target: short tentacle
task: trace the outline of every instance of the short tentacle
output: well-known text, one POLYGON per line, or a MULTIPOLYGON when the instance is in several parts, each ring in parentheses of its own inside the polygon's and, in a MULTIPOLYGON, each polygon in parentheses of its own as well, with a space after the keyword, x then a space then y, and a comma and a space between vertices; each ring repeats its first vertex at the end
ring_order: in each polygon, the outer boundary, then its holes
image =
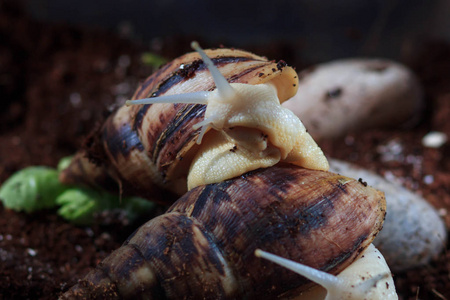
POLYGON ((201 144, 203 137, 207 130, 207 129, 211 127, 211 123, 212 125, 216 120, 220 119, 220 116, 215 115, 213 116, 212 116, 203 120, 203 121, 197 123, 192 126, 194 130, 198 130, 196 129, 201 128, 200 133, 197 140, 197 144, 201 144))

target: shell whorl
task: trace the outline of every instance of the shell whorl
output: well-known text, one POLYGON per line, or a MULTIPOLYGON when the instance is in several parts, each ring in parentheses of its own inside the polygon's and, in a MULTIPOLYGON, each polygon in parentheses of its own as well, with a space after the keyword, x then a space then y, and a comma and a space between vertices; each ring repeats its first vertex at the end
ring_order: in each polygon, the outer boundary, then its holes
POLYGON ((233 299, 237 298, 256 299, 271 299, 293 290, 305 288, 306 281, 283 268, 272 265, 254 256, 255 249, 259 248, 328 272, 337 273, 351 263, 370 243, 381 228, 385 212, 385 200, 383 194, 355 180, 328 172, 304 169, 293 165, 282 164, 271 168, 258 170, 228 181, 195 188, 178 200, 167 213, 146 223, 138 230, 117 250, 62 298, 69 299, 74 296, 87 295, 103 290, 126 299, 146 298, 151 299, 233 299))

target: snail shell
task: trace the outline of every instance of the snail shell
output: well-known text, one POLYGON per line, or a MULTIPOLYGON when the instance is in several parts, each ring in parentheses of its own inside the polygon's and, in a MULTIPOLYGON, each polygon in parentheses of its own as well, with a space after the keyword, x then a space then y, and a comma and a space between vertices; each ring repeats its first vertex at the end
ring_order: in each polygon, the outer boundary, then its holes
POLYGON ((327 272, 336 273, 348 266, 370 243, 381 228, 385 213, 385 201, 383 193, 352 179, 328 172, 306 169, 289 164, 280 164, 270 168, 257 170, 231 180, 194 188, 182 197, 163 215, 149 221, 128 238, 122 247, 115 251, 61 298, 63 299, 100 297, 134 299, 273 299, 294 290, 306 288, 309 283, 281 267, 270 265, 265 261, 254 256, 255 249, 259 248, 327 272))
POLYGON ((133 99, 149 97, 174 96, 196 92, 195 97, 205 97, 207 105, 180 103, 160 103, 129 106, 123 106, 107 119, 102 128, 92 135, 88 157, 83 153, 78 154, 70 166, 61 173, 60 179, 63 183, 74 184, 81 183, 104 186, 115 182, 126 192, 153 199, 156 191, 160 186, 179 195, 196 186, 225 180, 262 167, 269 167, 281 161, 285 161, 309 168, 327 170, 328 162, 299 119, 288 109, 281 107, 280 103, 296 94, 298 80, 296 72, 283 62, 274 62, 248 52, 231 49, 215 49, 186 54, 170 62, 146 80, 134 94, 133 99), (219 87, 225 85, 233 92, 226 93, 219 87), (212 72, 215 64, 219 72, 212 72), (209 56, 213 61, 208 66, 209 56), (100 157, 94 164, 91 160, 100 157))

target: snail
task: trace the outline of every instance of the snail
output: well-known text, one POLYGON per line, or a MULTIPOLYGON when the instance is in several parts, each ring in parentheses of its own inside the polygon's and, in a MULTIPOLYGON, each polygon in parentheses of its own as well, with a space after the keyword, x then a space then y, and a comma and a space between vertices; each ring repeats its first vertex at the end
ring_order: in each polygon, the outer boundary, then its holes
POLYGON ((148 78, 128 103, 109 117, 101 129, 92 136, 90 159, 80 152, 61 176, 61 181, 99 185, 113 181, 126 191, 149 197, 160 187, 176 194, 184 194, 166 213, 147 222, 118 249, 61 298, 63 299, 96 297, 121 298, 216 299, 289 297, 291 293, 308 288, 312 284, 294 277, 282 268, 269 269, 266 263, 252 254, 258 247, 296 261, 301 261, 323 271, 337 273, 352 263, 371 242, 381 228, 385 213, 385 200, 383 194, 355 180, 327 172, 328 162, 323 153, 294 114, 279 104, 296 93, 297 76, 294 70, 283 63, 275 63, 243 51, 224 49, 204 51, 194 44, 198 54, 191 53, 173 61, 148 78), (215 81, 208 82, 205 65, 215 81), (104 155, 107 159, 93 160, 104 155), (150 99, 140 99, 150 95, 150 99))
POLYGON ((162 188, 179 196, 197 186, 226 180, 255 169, 272 166, 282 161, 317 170, 328 170, 328 161, 296 115, 279 104, 293 96, 297 92, 298 79, 295 70, 282 62, 277 63, 245 51, 230 49, 203 50, 194 42, 193 47, 197 52, 186 54, 167 64, 147 79, 135 93, 132 99, 142 99, 127 103, 141 105, 127 105, 120 108, 107 119, 101 129, 92 135, 89 153, 79 153, 68 168, 61 173, 60 181, 69 184, 84 184, 96 186, 110 186, 114 182, 125 192, 157 200, 154 195, 162 188))
POLYGON ((177 200, 166 213, 147 222, 126 240, 122 247, 115 251, 60 298, 63 299, 86 299, 90 298, 129 299, 272 299, 278 297, 288 297, 311 286, 307 280, 292 275, 289 270, 269 264, 265 261, 254 256, 254 251, 259 248, 330 273, 338 273, 353 262, 358 255, 368 247, 382 226, 385 213, 385 199, 383 193, 350 178, 324 171, 306 169, 295 165, 282 163, 272 167, 252 171, 236 178, 217 183, 196 187, 177 200))

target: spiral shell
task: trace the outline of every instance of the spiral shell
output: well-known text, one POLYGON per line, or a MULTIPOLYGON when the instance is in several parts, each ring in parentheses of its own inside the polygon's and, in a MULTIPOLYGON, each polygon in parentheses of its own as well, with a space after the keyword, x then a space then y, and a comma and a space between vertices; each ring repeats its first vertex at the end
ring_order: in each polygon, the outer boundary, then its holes
MULTIPOLYGON (((285 101, 296 93, 298 80, 296 72, 283 62, 274 62, 248 52, 231 49, 217 49, 205 51, 225 79, 245 95, 250 87, 264 87, 264 93, 273 93, 273 99, 265 100, 242 108, 245 114, 233 111, 234 115, 223 117, 228 118, 222 128, 216 128, 213 133, 206 132, 204 140, 201 145, 195 144, 201 130, 194 125, 204 122, 206 106, 197 104, 161 103, 130 106, 123 106, 110 116, 99 130, 92 135, 88 153, 79 153, 69 167, 61 173, 60 180, 65 183, 81 183, 97 186, 107 186, 114 182, 126 193, 152 198, 161 187, 179 195, 187 191, 187 179, 191 164, 196 166, 192 172, 194 178, 190 188, 203 184, 221 181, 261 167, 267 167, 284 160, 307 167, 326 170, 329 166, 321 151, 292 112, 280 106, 280 102, 285 101), (256 153, 254 145, 263 145, 256 153), (224 157, 228 157, 224 163, 220 160, 224 157), (234 162, 233 167, 228 166, 229 162, 234 162), (318 160, 308 158, 318 156, 318 160), (252 118, 255 113, 259 118, 252 118)), ((147 79, 134 94, 133 99, 182 94, 200 91, 213 91, 217 85, 197 52, 184 55, 167 64, 147 79)), ((236 100, 233 105, 247 103, 245 96, 243 101, 236 100)), ((222 104, 215 112, 226 110, 222 104)))
POLYGON ((101 297, 135 299, 271 299, 299 289, 304 289, 309 283, 283 268, 271 265, 254 256, 255 249, 259 248, 327 272, 337 273, 347 266, 368 246, 381 228, 385 213, 385 201, 383 193, 352 179, 324 171, 310 170, 287 164, 281 164, 270 168, 257 170, 234 179, 195 188, 178 200, 166 213, 148 222, 127 239, 123 246, 114 252, 62 297, 62 299, 101 297))

